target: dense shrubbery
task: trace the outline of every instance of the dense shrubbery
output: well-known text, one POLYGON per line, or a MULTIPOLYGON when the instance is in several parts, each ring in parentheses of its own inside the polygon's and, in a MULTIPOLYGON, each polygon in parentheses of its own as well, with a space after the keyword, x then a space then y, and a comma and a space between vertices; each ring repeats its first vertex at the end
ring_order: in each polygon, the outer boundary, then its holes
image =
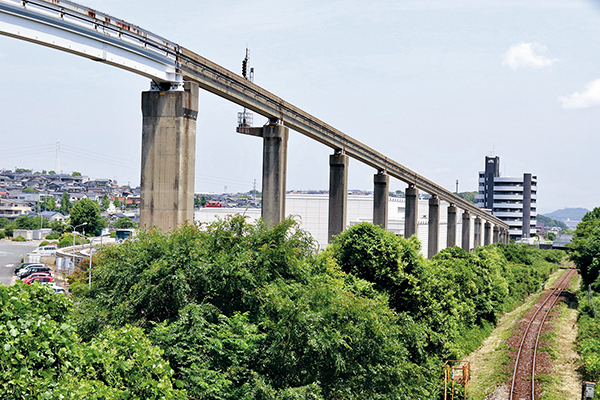
POLYGON ((175 381, 192 399, 434 399, 440 396, 440 366, 445 359, 462 356, 478 345, 500 314, 538 287, 556 265, 547 261, 548 253, 524 246, 487 246, 470 254, 456 247, 444 250, 430 261, 419 255, 420 243, 414 238, 404 240, 371 224, 357 224, 338 237, 336 243, 316 256, 313 240, 289 218, 274 228, 261 223, 249 226, 240 215, 200 228, 187 225, 168 235, 157 232, 140 232, 136 239, 117 246, 106 247, 94 257, 92 288, 87 290, 87 271, 73 278, 81 281, 74 308, 67 321, 60 321, 59 327, 78 328, 67 335, 69 354, 87 354, 82 361, 66 361, 84 366, 79 373, 59 367, 52 378, 54 394, 71 391, 81 397, 101 387, 106 398, 116 398, 113 388, 132 390, 167 388, 172 399, 185 394, 172 388, 175 381), (161 368, 155 375, 147 375, 142 352, 161 368))
POLYGON ((401 324, 396 324, 398 317, 387 305, 388 298, 374 290, 371 284, 343 273, 328 252, 315 257, 313 241, 289 219, 273 228, 260 223, 250 227, 240 215, 211 225, 204 231, 192 226, 185 226, 170 236, 155 232, 141 232, 136 240, 108 248, 95 258, 99 264, 93 268, 93 289, 84 294, 75 320, 83 337, 90 339, 103 329, 130 324, 144 328, 154 344, 163 348, 177 379, 181 380, 191 397, 205 399, 316 399, 431 398, 423 368, 409 361, 401 324))
POLYGON ((186 399, 186 393, 173 388, 172 370, 162 357, 160 349, 152 345, 141 329, 126 326, 114 329, 107 329, 88 343, 81 342, 72 324, 67 321, 70 302, 63 296, 57 295, 48 287, 36 284, 30 286, 19 283, 10 287, 0 286, 0 341, 2 348, 0 355, 0 399, 73 399, 92 398, 96 399, 145 398, 186 399))
POLYGON ((579 327, 578 339, 579 343, 579 351, 584 361, 585 367, 584 379, 592 381, 600 381, 600 275, 600 206, 586 214, 577 228, 570 247, 571 251, 571 258, 575 263, 582 277, 580 297, 580 311, 578 319, 579 327), (588 301, 588 288, 592 289, 592 301, 588 301))
POLYGON ((518 246, 502 244, 477 248, 474 253, 468 253, 457 247, 444 249, 430 261, 418 255, 420 245, 414 236, 407 240, 368 223, 361 223, 353 226, 341 234, 332 249, 343 270, 375 284, 375 288, 388 294, 390 306, 402 316, 406 315, 418 326, 426 340, 411 348, 413 360, 420 363, 433 357, 444 359, 460 357, 477 347, 480 342, 472 337, 481 337, 477 330, 486 330, 495 324, 500 314, 511 309, 529 294, 537 291, 564 256, 564 252, 546 252, 523 244, 518 246))

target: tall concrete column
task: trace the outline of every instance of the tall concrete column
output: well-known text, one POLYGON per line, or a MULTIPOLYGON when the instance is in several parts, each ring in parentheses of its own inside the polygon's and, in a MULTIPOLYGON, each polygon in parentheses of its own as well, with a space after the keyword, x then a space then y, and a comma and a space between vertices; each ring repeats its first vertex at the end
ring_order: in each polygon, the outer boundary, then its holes
POLYGON ((191 82, 185 82, 183 91, 147 91, 142 93, 142 113, 143 117, 142 136, 140 227, 156 227, 164 231, 173 229, 187 221, 193 221, 194 201, 196 134, 196 122, 198 111, 198 85, 191 82))
POLYGON ((476 248, 481 246, 481 232, 482 222, 480 217, 476 217, 474 221, 474 248, 476 248))
POLYGON ((469 212, 465 210, 462 215, 462 249, 468 252, 470 250, 470 246, 471 220, 471 216, 469 212))
POLYGON ((493 229, 493 243, 498 243, 499 241, 499 228, 496 224, 493 229))
POLYGON ((416 234, 417 234, 418 208, 418 189, 414 185, 410 184, 405 191, 405 218, 404 237, 408 238, 416 234))
POLYGON ((287 146, 289 133, 289 129, 281 124, 280 120, 271 120, 262 128, 263 146, 262 192, 262 205, 261 216, 265 222, 275 225, 282 221, 285 217, 286 184, 287 168, 287 146))
POLYGON ((333 240, 333 236, 338 235, 346 228, 347 198, 348 186, 347 188, 348 174, 348 164, 349 158, 341 151, 336 151, 330 158, 330 174, 329 197, 328 232, 328 241, 330 244, 333 240))
POLYGON ((388 221, 389 186, 389 176, 384 171, 380 171, 374 175, 374 192, 373 215, 373 223, 380 226, 387 231, 388 221))
POLYGON ((447 209, 447 247, 454 247, 456 244, 456 239, 457 217, 457 210, 456 205, 450 204, 447 209))
POLYGON ((484 245, 486 246, 490 244, 491 244, 491 223, 488 221, 486 221, 484 225, 484 245))
POLYGON ((434 194, 429 201, 428 233, 428 258, 431 259, 439 250, 439 208, 440 202, 439 198, 434 194))

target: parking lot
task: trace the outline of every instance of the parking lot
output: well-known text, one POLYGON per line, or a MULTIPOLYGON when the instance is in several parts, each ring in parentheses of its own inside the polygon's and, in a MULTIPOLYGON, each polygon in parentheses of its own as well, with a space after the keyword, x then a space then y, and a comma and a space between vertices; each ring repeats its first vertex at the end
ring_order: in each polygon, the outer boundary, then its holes
POLYGON ((30 252, 37 248, 41 242, 41 240, 25 242, 13 242, 9 240, 0 240, 0 282, 6 285, 10 285, 14 276, 13 272, 15 266, 20 264, 22 258, 26 256, 30 252))

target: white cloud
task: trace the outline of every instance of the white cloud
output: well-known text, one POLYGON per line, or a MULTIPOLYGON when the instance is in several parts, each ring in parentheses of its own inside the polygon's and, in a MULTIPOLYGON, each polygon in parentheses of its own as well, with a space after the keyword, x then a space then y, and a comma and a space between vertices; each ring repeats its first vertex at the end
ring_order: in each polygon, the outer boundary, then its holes
POLYGON ((560 97, 557 99, 562 102, 562 108, 585 108, 597 106, 600 106, 600 79, 598 79, 593 81, 586 84, 582 92, 576 92, 568 96, 560 97))
POLYGON ((539 53, 545 53, 546 47, 534 42, 532 43, 522 43, 511 46, 504 56, 503 65, 507 65, 514 70, 524 67, 537 68, 541 68, 549 66, 559 60, 557 59, 551 59, 539 53))

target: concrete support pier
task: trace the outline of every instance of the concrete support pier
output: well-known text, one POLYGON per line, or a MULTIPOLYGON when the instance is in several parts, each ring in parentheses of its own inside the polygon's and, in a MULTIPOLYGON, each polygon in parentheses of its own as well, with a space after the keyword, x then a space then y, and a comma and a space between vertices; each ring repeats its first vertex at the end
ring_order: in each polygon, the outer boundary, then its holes
POLYGON ((337 150, 334 154, 330 156, 330 174, 329 197, 328 232, 328 243, 332 243, 334 235, 339 235, 345 229, 346 225, 348 181, 348 165, 349 157, 344 154, 341 150, 337 150))
POLYGON ((474 221, 474 248, 480 247, 481 245, 481 234, 482 222, 480 217, 476 217, 474 221))
POLYGON ((262 128, 263 146, 262 191, 262 205, 261 216, 267 223, 275 225, 282 221, 285 217, 286 182, 287 170, 287 146, 289 134, 289 129, 281 124, 280 120, 272 119, 262 128))
POLYGON ((457 217, 457 210, 456 205, 450 204, 447 209, 447 247, 454 247, 456 244, 456 239, 457 217))
POLYGON ((418 207, 418 190, 414 185, 410 184, 405 191, 405 218, 404 237, 409 238, 417 233, 418 207))
POLYGON ((384 171, 380 171, 374 175, 374 192, 373 215, 373 223, 380 226, 387 231, 388 223, 389 183, 389 176, 384 171))
POLYGON ((429 201, 428 233, 428 258, 431 259, 434 255, 438 253, 439 249, 439 208, 440 202, 439 198, 434 194, 429 201))
POLYGON ((462 218, 462 249, 468 252, 470 249, 471 219, 471 214, 467 211, 463 211, 462 218))
POLYGON ((499 228, 496 224, 493 229, 493 243, 498 243, 499 241, 499 228))
POLYGON ((486 221, 484 225, 484 245, 486 246, 490 244, 491 244, 491 223, 488 221, 486 221))
POLYGON ((143 117, 142 136, 140 227, 156 227, 164 231, 173 229, 187 221, 193 221, 194 201, 196 137, 196 122, 198 111, 198 84, 186 82, 183 91, 147 91, 142 93, 142 113, 143 117))

